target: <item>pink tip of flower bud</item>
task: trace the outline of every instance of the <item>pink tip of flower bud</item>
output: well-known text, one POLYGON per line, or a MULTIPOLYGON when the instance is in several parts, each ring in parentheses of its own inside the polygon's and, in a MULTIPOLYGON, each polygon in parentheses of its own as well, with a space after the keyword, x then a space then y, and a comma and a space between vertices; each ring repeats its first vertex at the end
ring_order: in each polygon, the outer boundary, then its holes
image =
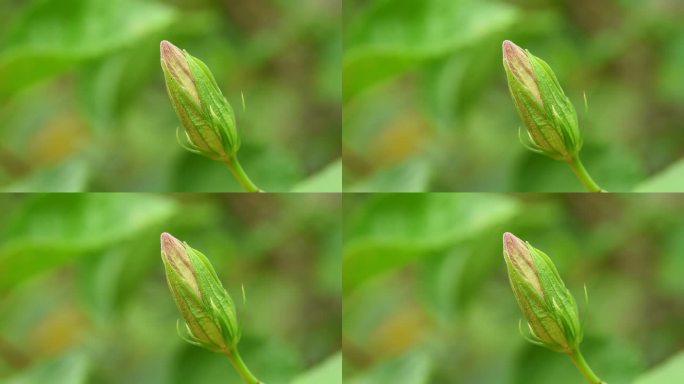
POLYGON ((505 40, 502 45, 503 57, 504 64, 509 72, 514 77, 520 82, 524 84, 526 89, 541 103, 542 102, 540 93, 536 78, 530 62, 527 52, 509 40, 505 40))
POLYGON ((543 294, 537 273, 537 269, 532 258, 531 251, 527 244, 510 232, 506 232, 503 236, 504 255, 516 270, 520 273, 533 285, 535 289, 543 295, 543 294))
POLYGON ((164 40, 160 42, 160 53, 162 57, 168 57, 173 54, 174 50, 175 50, 179 49, 173 45, 173 44, 166 40, 164 40))
POLYGON ((161 250, 162 256, 167 264, 177 272, 191 287, 198 295, 200 294, 195 275, 194 269, 191 263, 186 247, 182 242, 166 232, 161 234, 161 250))
POLYGON ((193 100, 199 101, 199 99, 193 77, 184 52, 180 49, 168 41, 164 40, 160 44, 160 54, 162 65, 164 68, 174 80, 181 84, 182 87, 192 95, 193 100))
POLYGON ((513 55, 517 50, 520 50, 520 47, 519 47, 511 41, 509 40, 504 40, 503 44, 502 45, 503 53, 505 57, 509 57, 513 55))
POLYGON ((522 254, 529 253, 527 247, 523 241, 511 233, 506 231, 503 236, 504 249, 505 249, 507 256, 508 254, 510 259, 512 255, 518 255, 522 254))
POLYGON ((183 244, 177 239, 165 231, 164 233, 162 233, 160 238, 161 246, 164 256, 167 260, 180 258, 179 257, 180 252, 185 252, 183 244))

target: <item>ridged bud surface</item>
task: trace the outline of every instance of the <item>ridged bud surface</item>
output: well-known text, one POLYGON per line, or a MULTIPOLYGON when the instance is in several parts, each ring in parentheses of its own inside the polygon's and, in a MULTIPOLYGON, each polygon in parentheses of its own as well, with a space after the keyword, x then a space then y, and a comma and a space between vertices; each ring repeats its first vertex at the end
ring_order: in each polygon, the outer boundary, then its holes
POLYGON ((230 105, 221 92, 211 72, 203 62, 167 41, 162 41, 160 45, 161 64, 169 97, 188 139, 188 149, 215 160, 227 161, 238 151, 240 143, 236 128, 234 113, 230 105))
POLYGON ((582 339, 582 330, 579 318, 577 306, 573 297, 564 284, 550 258, 545 254, 508 232, 503 235, 503 252, 508 272, 509 280, 516 300, 529 326, 531 336, 530 341, 556 351, 570 354, 578 347, 582 339))
POLYGON ((511 42, 507 40, 502 45, 503 57, 503 63, 507 78, 508 85, 513 101, 527 131, 530 141, 527 145, 529 149, 558 160, 569 161, 581 150, 582 141, 578 126, 577 115, 573 105, 565 95, 555 75, 547 63, 511 42))

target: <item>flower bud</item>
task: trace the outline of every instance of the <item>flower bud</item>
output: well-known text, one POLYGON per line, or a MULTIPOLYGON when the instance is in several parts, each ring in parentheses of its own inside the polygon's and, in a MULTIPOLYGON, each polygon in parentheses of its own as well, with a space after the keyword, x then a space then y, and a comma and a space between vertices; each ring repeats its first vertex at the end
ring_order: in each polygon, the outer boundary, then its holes
POLYGON ((512 289, 517 302, 527 322, 530 333, 529 341, 558 352, 571 353, 577 349, 583 337, 583 333, 579 319, 577 306, 573 297, 562 281, 553 263, 547 255, 508 232, 503 235, 503 252, 512 289))
POLYGON ((182 337, 191 344, 197 345, 215 352, 226 352, 234 349, 239 340, 240 336, 234 303, 220 282, 209 260, 201 253, 167 233, 162 233, 161 238, 161 253, 169 288, 176 304, 185 322, 188 337, 182 337))
POLYGON ((569 162, 581 149, 582 141, 578 126, 577 116, 574 106, 565 95, 555 75, 547 63, 506 39, 503 43, 503 62, 510 92, 517 110, 527 130, 530 143, 524 144, 532 151, 545 154, 552 158, 569 162))
POLYGON ((240 143, 236 128, 234 113, 230 105, 222 94, 211 72, 203 62, 167 41, 162 41, 160 45, 161 64, 169 97, 174 109, 182 124, 189 144, 186 149, 203 155, 215 160, 228 161, 238 151, 240 143))

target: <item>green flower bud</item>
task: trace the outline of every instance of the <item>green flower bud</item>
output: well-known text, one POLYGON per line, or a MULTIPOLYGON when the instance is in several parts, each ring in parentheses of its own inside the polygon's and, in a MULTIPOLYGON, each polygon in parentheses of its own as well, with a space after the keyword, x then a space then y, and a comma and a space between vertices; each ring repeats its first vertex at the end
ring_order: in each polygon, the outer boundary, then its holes
POLYGON ((176 304, 185 322, 188 336, 183 338, 190 343, 212 351, 226 353, 234 350, 239 340, 240 336, 235 307, 233 301, 220 282, 209 260, 202 253, 164 232, 161 236, 161 255, 169 288, 176 304))
POLYGON ((503 62, 510 92, 517 110, 527 130, 530 143, 524 143, 531 151, 544 154, 554 159, 570 162, 582 147, 582 139, 579 131, 577 115, 574 106, 565 95, 555 75, 547 63, 506 39, 503 43, 503 62))
POLYGON ((583 336, 583 332, 579 319, 577 306, 572 295, 565 286, 550 258, 544 253, 518 238, 512 234, 507 232, 503 237, 503 252, 512 289, 517 302, 527 322, 530 333, 529 341, 535 344, 543 346, 555 351, 570 354, 574 353, 578 348, 583 336))
POLYGON ((174 109, 185 131, 189 145, 185 146, 190 151, 201 154, 215 160, 227 161, 236 154, 241 144, 237 133, 234 113, 230 105, 222 94, 211 72, 203 62, 167 41, 162 41, 160 45, 161 65, 164 75, 168 94, 174 109))

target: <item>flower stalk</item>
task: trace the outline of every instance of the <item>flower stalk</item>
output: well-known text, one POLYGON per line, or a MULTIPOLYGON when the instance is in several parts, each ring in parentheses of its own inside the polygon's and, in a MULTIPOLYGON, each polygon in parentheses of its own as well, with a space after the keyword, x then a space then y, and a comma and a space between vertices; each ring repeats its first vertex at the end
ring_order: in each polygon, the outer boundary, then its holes
POLYGON ((579 129, 577 115, 573 104, 565 94, 553 71, 546 62, 508 40, 503 42, 503 63, 509 89, 516 109, 527 131, 527 139, 521 138, 521 143, 530 150, 568 164, 586 189, 591 192, 599 192, 603 191, 591 177, 579 159, 579 154, 584 140, 579 129))
POLYGON ((577 177, 583 185, 587 191, 592 192, 606 192, 595 182, 586 169, 580 159, 579 154, 576 154, 571 160, 568 164, 573 172, 577 177))
POLYGON ((255 185, 243 169, 237 158, 238 157, 234 155, 229 158, 225 163, 235 178, 242 187, 248 192, 265 192, 255 185))
POLYGON ((240 356, 237 346, 241 335, 237 319, 236 309, 230 296, 220 282, 210 261, 201 253, 167 233, 161 233, 161 255, 165 270, 168 286, 185 323, 185 331, 178 330, 180 337, 190 344, 202 347, 211 351, 225 354, 238 373, 247 384, 264 384, 251 373, 240 356))
POLYGON ((233 366, 245 383, 252 384, 264 384, 256 378, 249 369, 244 362, 236 348, 235 350, 230 353, 226 352, 226 355, 233 366))
POLYGON ((571 359, 576 368, 577 368, 587 381, 588 383, 593 384, 605 384, 593 371, 587 363, 578 347, 570 357, 571 359))
POLYGON ((237 157, 237 153, 240 147, 240 138, 237 131, 235 117, 232 107, 224 97, 210 70, 202 61, 167 41, 161 41, 160 46, 161 64, 170 101, 180 121, 185 133, 186 144, 176 135, 180 145, 188 151, 225 163, 231 171, 243 188, 249 192, 262 192, 259 188, 251 181, 241 166, 237 157))
POLYGON ((565 286, 554 264, 546 254, 518 238, 513 234, 506 232, 503 237, 503 253, 508 273, 510 284, 516 300, 528 325, 529 335, 522 334, 531 343, 558 352, 567 354, 584 377, 592 384, 603 383, 588 365, 580 351, 580 344, 583 338, 583 328, 579 318, 579 312, 573 296, 565 286))

